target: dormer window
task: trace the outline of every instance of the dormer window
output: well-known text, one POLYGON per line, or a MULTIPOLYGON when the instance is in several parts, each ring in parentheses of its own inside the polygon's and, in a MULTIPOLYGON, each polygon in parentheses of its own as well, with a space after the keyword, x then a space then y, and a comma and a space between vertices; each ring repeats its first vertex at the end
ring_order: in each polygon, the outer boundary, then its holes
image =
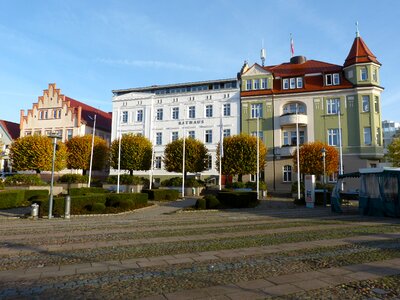
POLYGON ((335 73, 331 74, 326 74, 325 77, 325 85, 328 86, 334 85, 338 85, 340 84, 340 80, 339 73, 335 73))
POLYGON ((254 89, 256 90, 260 89, 260 81, 257 79, 252 80, 254 81, 254 89))
POLYGON ((292 78, 286 78, 282 80, 282 88, 285 89, 289 89, 303 88, 303 78, 301 77, 294 77, 292 78))
POLYGON ((290 89, 295 89, 296 87, 296 78, 290 78, 290 89))
POLYGON ((303 81, 302 77, 297 77, 296 80, 297 88, 303 88, 303 81))
POLYGON ((283 89, 289 89, 289 79, 283 79, 283 89))
POLYGON ((268 82, 267 78, 263 78, 262 80, 261 78, 261 88, 263 89, 267 89, 268 87, 268 82))
POLYGON ((247 80, 246 83, 246 90, 251 90, 252 88, 252 80, 247 80))

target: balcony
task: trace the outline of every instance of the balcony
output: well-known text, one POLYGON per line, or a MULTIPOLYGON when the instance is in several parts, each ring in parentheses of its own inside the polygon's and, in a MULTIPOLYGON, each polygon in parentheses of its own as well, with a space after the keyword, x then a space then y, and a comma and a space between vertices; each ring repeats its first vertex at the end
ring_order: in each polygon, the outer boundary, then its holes
POLYGON ((288 157, 292 156, 294 151, 296 150, 296 146, 285 146, 283 147, 277 147, 275 151, 275 154, 280 156, 283 157, 288 157))
POLYGON ((294 125, 297 123, 297 119, 299 124, 300 125, 307 125, 308 123, 308 116, 304 114, 297 114, 299 115, 293 114, 287 114, 280 116, 280 126, 293 125, 294 125))

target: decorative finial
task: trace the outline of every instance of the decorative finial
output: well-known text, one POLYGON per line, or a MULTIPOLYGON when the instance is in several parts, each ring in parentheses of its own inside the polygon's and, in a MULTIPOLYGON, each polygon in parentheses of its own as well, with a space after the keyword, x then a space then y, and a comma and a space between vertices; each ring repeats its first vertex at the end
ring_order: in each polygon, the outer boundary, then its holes
POLYGON ((356 37, 360 37, 358 24, 358 20, 355 24, 356 26, 356 37))

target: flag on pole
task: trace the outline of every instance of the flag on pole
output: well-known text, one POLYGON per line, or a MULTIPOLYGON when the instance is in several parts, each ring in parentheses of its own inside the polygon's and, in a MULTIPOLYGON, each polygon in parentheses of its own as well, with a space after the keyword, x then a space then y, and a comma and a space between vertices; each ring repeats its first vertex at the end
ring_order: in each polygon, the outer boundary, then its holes
POLYGON ((294 42, 291 34, 290 36, 290 43, 291 57, 295 56, 294 55, 294 42))

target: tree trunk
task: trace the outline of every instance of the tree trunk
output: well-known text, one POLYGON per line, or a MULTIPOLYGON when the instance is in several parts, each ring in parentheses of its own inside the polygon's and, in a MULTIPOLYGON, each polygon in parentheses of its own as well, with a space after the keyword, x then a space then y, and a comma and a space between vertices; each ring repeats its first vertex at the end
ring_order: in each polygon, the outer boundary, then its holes
POLYGON ((86 175, 87 171, 88 170, 84 169, 82 171, 82 175, 86 175))
POLYGON ((131 176, 133 176, 133 170, 129 170, 130 177, 131 176))

